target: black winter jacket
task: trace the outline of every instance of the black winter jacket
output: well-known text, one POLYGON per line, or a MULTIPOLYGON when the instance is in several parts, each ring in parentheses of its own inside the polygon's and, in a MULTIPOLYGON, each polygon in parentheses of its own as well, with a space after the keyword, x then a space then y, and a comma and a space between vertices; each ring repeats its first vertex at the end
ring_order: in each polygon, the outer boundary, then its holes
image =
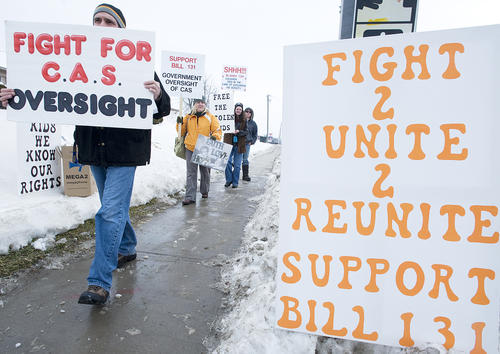
POLYGON ((258 129, 257 125, 252 118, 247 121, 248 132, 246 140, 246 143, 251 145, 255 144, 256 141, 258 136, 258 129))
MULTIPOLYGON (((150 160, 151 150, 151 130, 120 128, 94 127, 85 126, 75 126, 74 136, 77 152, 78 162, 82 164, 102 166, 138 166, 148 164, 150 160)), ((170 98, 164 89, 156 73, 154 75, 154 80, 160 83, 161 91, 161 96, 159 102, 155 102, 159 111, 152 116, 155 118, 160 118, 170 114, 170 98)))

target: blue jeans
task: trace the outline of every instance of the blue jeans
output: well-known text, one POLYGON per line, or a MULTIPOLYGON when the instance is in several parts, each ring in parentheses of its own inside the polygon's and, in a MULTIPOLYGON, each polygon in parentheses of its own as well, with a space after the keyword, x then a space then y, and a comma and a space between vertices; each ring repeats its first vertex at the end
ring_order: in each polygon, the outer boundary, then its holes
POLYGON ((246 150, 244 154, 243 153, 243 158, 242 165, 246 165, 247 166, 249 165, 248 158, 250 152, 250 148, 251 144, 247 143, 249 144, 246 144, 246 150))
POLYGON ((226 183, 231 182, 233 186, 238 186, 240 172, 243 155, 242 153, 238 153, 238 147, 236 144, 232 149, 225 169, 225 173, 226 183))
POLYGON ((109 291, 112 283, 112 272, 117 268, 118 254, 126 255, 135 254, 135 247, 137 243, 136 235, 131 224, 129 216, 129 210, 136 166, 112 167, 91 166, 98 190, 101 203, 101 207, 95 217, 95 226, 96 240, 95 255, 89 272, 88 281, 88 285, 97 285, 109 291))

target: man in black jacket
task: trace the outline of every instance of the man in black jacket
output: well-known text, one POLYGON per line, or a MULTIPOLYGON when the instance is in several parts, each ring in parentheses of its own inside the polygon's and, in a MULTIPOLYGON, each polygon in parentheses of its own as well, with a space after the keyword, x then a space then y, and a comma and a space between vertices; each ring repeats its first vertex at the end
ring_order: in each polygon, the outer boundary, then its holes
POLYGON ((251 178, 249 176, 249 165, 248 158, 250 151, 250 146, 254 144, 257 140, 258 134, 258 129, 257 125, 253 119, 254 113, 252 108, 248 107, 245 110, 245 117, 247 120, 248 133, 246 141, 246 150, 243 156, 242 165, 243 175, 242 179, 246 181, 251 181, 251 178))
MULTIPOLYGON (((94 259, 89 272, 88 281, 88 289, 81 294, 78 302, 84 304, 104 304, 108 298, 111 286, 113 270, 124 266, 126 262, 136 259, 136 249, 137 239, 129 217, 129 209, 136 166, 147 165, 150 161, 151 149, 151 130, 77 126, 74 133, 76 153, 79 163, 90 165, 98 188, 101 203, 101 207, 95 217, 96 246, 94 259)), ((95 9, 93 19, 94 26, 100 26, 122 28, 126 27, 125 19, 120 9, 108 4, 101 4, 95 9)), ((145 88, 153 93, 158 112, 153 115, 153 120, 158 120, 170 113, 170 98, 163 88, 158 77, 155 72, 154 79, 144 83, 145 88)))

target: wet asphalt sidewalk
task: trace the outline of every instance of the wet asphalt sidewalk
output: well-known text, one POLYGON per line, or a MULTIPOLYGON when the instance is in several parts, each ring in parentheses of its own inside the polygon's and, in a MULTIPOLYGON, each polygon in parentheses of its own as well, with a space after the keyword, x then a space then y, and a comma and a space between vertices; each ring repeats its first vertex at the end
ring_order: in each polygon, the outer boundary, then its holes
POLYGON ((255 204, 252 198, 263 193, 267 176, 271 171, 274 160, 280 151, 277 145, 252 161, 250 172, 252 182, 240 182, 239 189, 224 188, 224 175, 212 171, 211 189, 208 199, 202 199, 199 193, 196 205, 183 206, 179 203, 153 216, 150 221, 135 227, 138 238, 138 259, 113 274, 113 286, 108 303, 102 307, 76 304, 80 293, 86 289, 86 278, 93 254, 82 257, 65 265, 64 269, 54 270, 44 269, 35 271, 25 279, 10 293, 1 297, 3 304, 0 308, 0 353, 206 353, 207 349, 202 342, 208 338, 212 343, 214 333, 210 333, 210 326, 222 313, 221 305, 223 294, 215 288, 220 278, 220 265, 239 248, 243 230, 254 210, 255 204))

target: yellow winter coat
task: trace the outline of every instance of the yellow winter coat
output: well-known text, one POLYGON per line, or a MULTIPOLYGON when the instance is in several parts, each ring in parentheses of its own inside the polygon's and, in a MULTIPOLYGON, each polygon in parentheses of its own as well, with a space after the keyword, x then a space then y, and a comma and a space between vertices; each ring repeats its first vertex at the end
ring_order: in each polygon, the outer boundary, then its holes
MULTIPOLYGON (((207 137, 211 135, 216 137, 217 140, 221 140, 222 135, 218 119, 213 115, 206 110, 204 115, 197 118, 197 116, 193 114, 187 114, 183 119, 181 134, 183 137, 186 132, 187 128, 187 134, 184 141, 186 148, 191 151, 195 151, 194 150, 199 133, 207 137)), ((178 129, 179 122, 177 125, 177 131, 178 129)))

